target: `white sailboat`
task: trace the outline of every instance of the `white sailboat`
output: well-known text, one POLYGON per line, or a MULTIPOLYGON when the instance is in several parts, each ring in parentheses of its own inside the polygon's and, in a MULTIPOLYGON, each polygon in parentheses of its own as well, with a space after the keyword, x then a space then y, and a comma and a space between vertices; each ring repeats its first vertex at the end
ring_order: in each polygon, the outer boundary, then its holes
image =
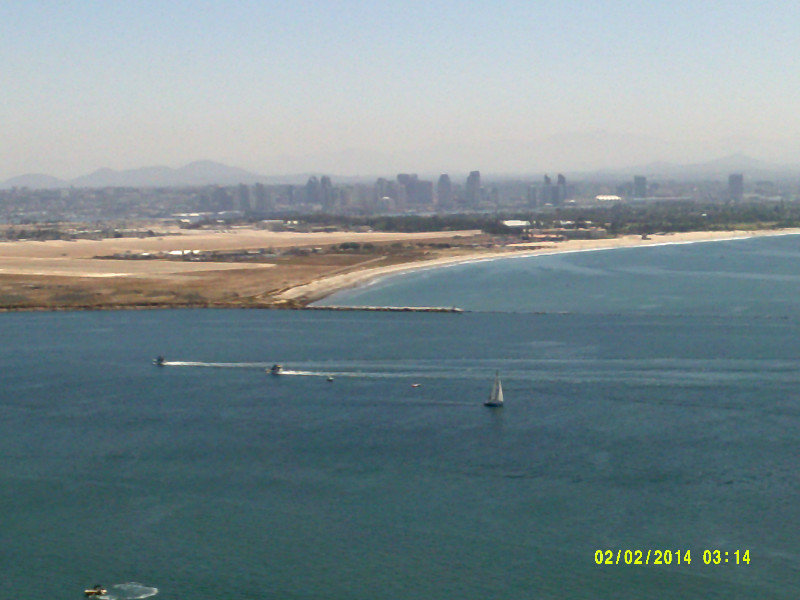
POLYGON ((504 402, 503 398, 503 394, 502 385, 499 376, 499 372, 496 372, 495 378, 491 393, 488 401, 484 402, 484 405, 488 407, 502 407, 504 402))

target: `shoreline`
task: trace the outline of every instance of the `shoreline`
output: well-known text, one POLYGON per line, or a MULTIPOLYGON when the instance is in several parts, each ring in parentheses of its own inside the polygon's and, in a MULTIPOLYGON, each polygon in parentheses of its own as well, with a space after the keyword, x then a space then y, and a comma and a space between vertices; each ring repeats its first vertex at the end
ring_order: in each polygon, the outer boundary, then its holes
POLYGON ((327 306, 314 304, 340 291, 369 285, 386 278, 422 270, 441 268, 469 263, 580 252, 734 240, 800 234, 800 228, 790 229, 707 231, 655 234, 647 238, 635 235, 589 240, 569 240, 557 242, 534 242, 510 244, 499 248, 471 249, 462 253, 432 258, 418 257, 398 263, 376 267, 365 266, 373 260, 364 261, 364 267, 350 270, 335 269, 299 283, 293 283, 268 295, 263 294, 225 299, 187 299, 180 301, 162 301, 158 299, 131 302, 117 301, 112 297, 99 302, 47 303, 0 307, 0 312, 26 312, 104 310, 144 310, 177 308, 258 309, 319 309, 327 306))
POLYGON ((475 252, 459 256, 422 260, 383 267, 371 268, 319 278, 311 282, 289 288, 276 296, 278 301, 299 302, 310 305, 341 291, 366 286, 388 277, 424 270, 479 262, 557 254, 630 248, 723 241, 800 234, 800 229, 781 229, 777 230, 723 231, 711 231, 655 234, 645 239, 637 235, 632 235, 592 240, 569 240, 561 242, 550 242, 551 246, 522 250, 519 245, 498 251, 475 252))

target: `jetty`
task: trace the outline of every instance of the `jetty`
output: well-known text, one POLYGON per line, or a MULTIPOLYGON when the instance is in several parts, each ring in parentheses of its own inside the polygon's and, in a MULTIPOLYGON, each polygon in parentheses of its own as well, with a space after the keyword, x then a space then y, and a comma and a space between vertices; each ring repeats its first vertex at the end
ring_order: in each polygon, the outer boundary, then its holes
POLYGON ((328 306, 304 306, 305 310, 349 311, 367 311, 390 312, 421 312, 444 313, 464 313, 463 309, 455 307, 407 306, 400 307, 392 306, 346 306, 330 305, 328 306))

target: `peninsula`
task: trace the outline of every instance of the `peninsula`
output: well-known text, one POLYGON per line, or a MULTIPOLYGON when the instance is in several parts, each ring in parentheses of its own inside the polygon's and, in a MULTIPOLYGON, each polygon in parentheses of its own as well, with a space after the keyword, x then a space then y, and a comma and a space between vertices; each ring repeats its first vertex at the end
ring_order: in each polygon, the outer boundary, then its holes
POLYGON ((516 236, 490 235, 477 230, 418 232, 331 231, 327 232, 275 232, 246 226, 218 230, 190 230, 168 227, 141 237, 41 241, 23 240, 0 243, 0 310, 55 310, 193 307, 302 308, 336 291, 365 283, 375 278, 420 268, 432 268, 461 262, 550 253, 657 244, 695 242, 800 232, 796 229, 774 230, 689 232, 648 235, 625 235, 601 239, 543 240, 521 241, 516 236))

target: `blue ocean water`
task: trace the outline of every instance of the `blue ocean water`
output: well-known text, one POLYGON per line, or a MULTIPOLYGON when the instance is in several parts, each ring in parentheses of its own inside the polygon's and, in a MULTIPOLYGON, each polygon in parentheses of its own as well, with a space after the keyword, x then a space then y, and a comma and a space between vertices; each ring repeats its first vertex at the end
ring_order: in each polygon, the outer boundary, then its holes
POLYGON ((335 294, 318 303, 322 305, 385 306, 457 306, 471 310, 511 312, 569 312, 603 314, 616 313, 697 315, 750 314, 755 316, 792 314, 798 308, 797 294, 800 283, 800 243, 796 234, 715 242, 670 244, 484 261, 413 272, 403 276, 385 278, 364 287, 335 294))
POLYGON ((494 261, 407 275, 334 298, 333 303, 456 305, 473 310, 464 314, 211 310, 0 314, 2 380, 0 390, 0 586, 9 598, 22 588, 41 598, 81 597, 85 586, 136 581, 160 589, 156 598, 348 599, 623 598, 797 598, 800 588, 799 504, 800 408, 800 237, 783 237, 494 261), (596 565, 598 549, 691 550, 691 565, 596 565), (507 406, 495 411, 483 407, 496 369, 502 374, 507 406), (703 564, 704 549, 720 550, 720 564, 703 564), (263 371, 276 361, 289 373, 274 378, 263 371), (735 550, 749 550, 750 564, 735 564, 735 550), (158 369, 150 361, 162 353, 170 364, 158 369))

